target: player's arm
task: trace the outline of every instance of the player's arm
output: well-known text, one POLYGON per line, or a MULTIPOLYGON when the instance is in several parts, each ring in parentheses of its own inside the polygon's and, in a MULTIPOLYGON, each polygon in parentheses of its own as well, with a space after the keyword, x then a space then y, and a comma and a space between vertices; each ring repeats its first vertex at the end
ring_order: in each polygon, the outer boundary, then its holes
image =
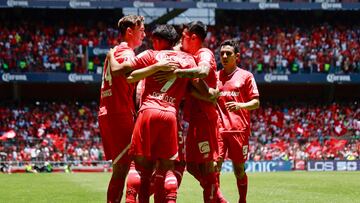
POLYGON ((211 68, 210 64, 206 62, 200 62, 197 67, 192 68, 188 69, 178 69, 174 71, 177 77, 182 78, 204 78, 208 76, 211 68))
POLYGON ((205 94, 202 94, 196 89, 192 86, 191 85, 190 91, 192 96, 200 100, 201 100, 215 104, 216 104, 218 95, 217 97, 219 91, 215 89, 209 87, 209 92, 205 94), (211 89, 212 92, 210 92, 211 89))
POLYGON ((232 112, 237 111, 241 109, 254 110, 260 107, 260 102, 259 97, 256 97, 247 102, 241 103, 243 102, 226 102, 226 104, 225 104, 227 109, 232 112))
MULTIPOLYGON (((113 47, 107 54, 106 59, 110 64, 111 71, 113 76, 125 75, 131 72, 132 70, 132 68, 130 62, 126 60, 124 62, 120 63, 116 60, 114 55, 115 51, 115 50, 113 47)), ((122 58, 126 58, 126 54, 128 53, 123 53, 122 56, 123 54, 122 58)))
MULTIPOLYGON (((195 79, 191 80, 191 93, 196 92, 195 94, 196 94, 202 95, 200 96, 207 99, 202 99, 203 100, 212 102, 217 99, 219 95, 219 91, 218 89, 210 88, 204 80, 200 79, 195 79)), ((195 96, 197 95, 193 95, 195 96)), ((202 98, 198 98, 200 99, 202 98)))
POLYGON ((127 80, 128 83, 133 83, 141 80, 159 71, 173 71, 178 68, 179 64, 177 62, 164 60, 165 61, 160 61, 152 65, 140 69, 134 70, 128 75, 127 80))

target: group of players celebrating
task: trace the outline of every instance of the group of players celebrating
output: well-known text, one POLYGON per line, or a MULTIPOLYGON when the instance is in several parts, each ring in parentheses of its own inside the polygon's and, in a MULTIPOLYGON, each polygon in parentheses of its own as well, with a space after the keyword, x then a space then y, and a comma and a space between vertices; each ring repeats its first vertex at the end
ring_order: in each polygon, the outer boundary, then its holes
POLYGON ((253 75, 249 72, 237 67, 237 61, 239 50, 237 43, 232 40, 226 40, 221 44, 220 53, 223 69, 217 72, 214 54, 202 45, 207 33, 206 26, 198 20, 184 25, 179 43, 177 43, 178 34, 172 25, 158 25, 153 31, 151 36, 154 50, 147 50, 135 56, 134 49, 140 46, 145 36, 144 20, 143 16, 129 15, 119 19, 118 25, 121 35, 122 42, 110 50, 105 61, 102 80, 99 114, 99 122, 106 158, 112 160, 113 171, 107 192, 107 202, 121 202, 127 175, 126 202, 149 203, 150 196, 154 193, 154 202, 176 203, 177 194, 185 167, 199 182, 203 190, 203 200, 207 203, 227 202, 220 191, 219 176, 222 162, 226 156, 232 160, 239 194, 239 202, 246 202, 247 186, 247 178, 244 166, 248 152, 248 138, 250 134, 250 111, 259 107, 259 93, 253 75), (138 102, 134 102, 135 89, 138 102))

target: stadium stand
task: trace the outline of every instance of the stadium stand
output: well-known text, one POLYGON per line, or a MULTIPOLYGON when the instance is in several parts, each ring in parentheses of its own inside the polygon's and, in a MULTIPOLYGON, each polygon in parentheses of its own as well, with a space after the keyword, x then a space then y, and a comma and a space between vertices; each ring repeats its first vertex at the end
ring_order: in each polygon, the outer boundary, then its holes
MULTIPOLYGON (((327 105, 305 104, 280 105, 268 104, 252 114, 252 135, 250 143, 250 160, 258 161, 263 160, 309 160, 360 159, 360 112, 359 103, 349 103, 335 103, 327 105)), ((104 160, 104 154, 102 148, 96 115, 97 111, 97 103, 61 102, 35 102, 34 104, 16 105, 1 105, 0 110, 0 134, 8 133, 13 131, 16 135, 12 138, 7 138, 3 135, 0 142, 0 151, 7 153, 6 160, 15 162, 32 161, 73 161, 75 165, 90 165, 94 162, 104 160)))
MULTIPOLYGON (((266 22, 251 21, 246 24, 239 22, 239 25, 210 26, 205 44, 218 54, 218 46, 224 39, 235 38, 239 40, 241 53, 239 64, 254 73, 276 73, 280 74, 301 73, 360 73, 360 28, 356 25, 336 22, 330 23, 321 21, 309 24, 304 23, 310 16, 301 21, 296 20, 292 23, 283 26, 280 19, 281 15, 266 22)), ((96 68, 102 66, 103 56, 89 56, 91 49, 98 47, 108 48, 114 46, 118 41, 118 32, 109 21, 97 20, 87 24, 78 21, 49 23, 41 19, 35 19, 31 21, 20 20, 14 25, 11 20, 5 18, 0 24, 3 28, 0 32, 0 72, 59 72, 94 73, 96 68)), ((146 41, 140 50, 150 49, 150 42, 146 41)))

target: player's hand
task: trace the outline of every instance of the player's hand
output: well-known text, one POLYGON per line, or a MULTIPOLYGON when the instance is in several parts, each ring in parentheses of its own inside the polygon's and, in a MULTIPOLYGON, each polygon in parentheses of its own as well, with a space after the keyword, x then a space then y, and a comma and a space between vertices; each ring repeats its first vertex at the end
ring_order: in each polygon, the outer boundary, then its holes
POLYGON ((166 60, 162 60, 157 63, 157 67, 159 67, 159 71, 173 71, 179 68, 180 64, 178 62, 166 60))
POLYGON ((106 60, 109 62, 111 67, 119 66, 120 65, 117 60, 116 60, 114 55, 115 51, 115 48, 110 48, 110 49, 107 54, 106 56, 106 60))
POLYGON ((239 110, 241 108, 241 104, 236 102, 226 102, 225 104, 226 108, 228 111, 233 112, 239 110))
POLYGON ((211 88, 209 88, 208 93, 209 91, 210 98, 211 100, 215 100, 215 102, 220 95, 220 93, 219 89, 215 88, 217 89, 211 88))
POLYGON ((156 81, 160 83, 164 83, 171 79, 176 78, 176 74, 172 71, 166 71, 168 72, 162 71, 158 71, 160 72, 155 73, 153 76, 155 80, 156 81))

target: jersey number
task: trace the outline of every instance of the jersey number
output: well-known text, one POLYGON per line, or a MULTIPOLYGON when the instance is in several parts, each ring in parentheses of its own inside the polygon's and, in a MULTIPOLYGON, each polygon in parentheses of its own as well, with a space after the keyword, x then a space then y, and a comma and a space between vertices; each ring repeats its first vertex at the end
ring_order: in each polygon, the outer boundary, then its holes
POLYGON ((104 83, 105 81, 108 82, 109 86, 112 86, 112 81, 111 70, 110 63, 111 62, 107 61, 107 65, 106 70, 103 74, 102 81, 102 86, 100 87, 104 88, 104 83))

